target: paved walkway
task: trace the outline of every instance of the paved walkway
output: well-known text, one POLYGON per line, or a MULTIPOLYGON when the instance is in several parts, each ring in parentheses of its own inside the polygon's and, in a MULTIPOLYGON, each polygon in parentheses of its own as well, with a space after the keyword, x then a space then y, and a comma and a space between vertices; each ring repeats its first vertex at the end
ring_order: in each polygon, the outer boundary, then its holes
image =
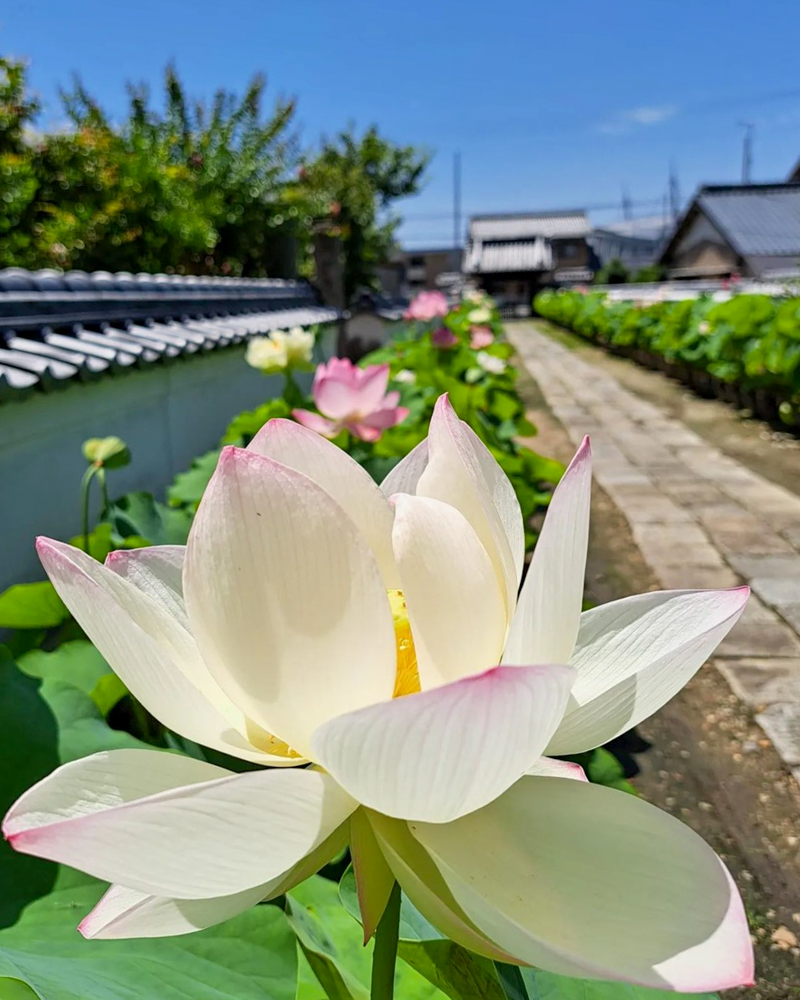
POLYGON ((713 661, 735 691, 751 708, 782 758, 800 781, 800 498, 736 462, 660 409, 638 396, 528 324, 509 329, 509 337, 553 412, 577 445, 587 432, 592 440, 595 478, 629 522, 637 546, 664 588, 716 588, 748 583, 753 592, 743 618, 720 646, 713 661))

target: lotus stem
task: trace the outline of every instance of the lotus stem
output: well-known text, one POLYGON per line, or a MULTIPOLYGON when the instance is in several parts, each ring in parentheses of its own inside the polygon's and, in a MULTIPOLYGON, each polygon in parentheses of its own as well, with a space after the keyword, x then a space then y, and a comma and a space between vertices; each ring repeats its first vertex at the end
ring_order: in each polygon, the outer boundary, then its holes
POLYGON ((370 994, 371 1000, 392 1000, 394 993, 394 982, 399 934, 399 925, 401 902, 401 892, 399 884, 395 882, 387 904, 376 931, 373 957, 370 994))

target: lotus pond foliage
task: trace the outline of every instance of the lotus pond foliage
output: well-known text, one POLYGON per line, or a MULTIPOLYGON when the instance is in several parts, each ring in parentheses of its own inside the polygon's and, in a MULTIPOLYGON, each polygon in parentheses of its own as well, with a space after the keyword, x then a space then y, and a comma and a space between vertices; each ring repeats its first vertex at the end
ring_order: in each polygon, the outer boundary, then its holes
POLYGON ((800 430, 800 298, 793 296, 782 298, 752 294, 737 294, 722 302, 709 297, 642 304, 631 301, 610 300, 604 293, 578 291, 541 292, 534 301, 536 313, 590 340, 682 379, 703 395, 716 396, 752 411, 764 419, 800 430))

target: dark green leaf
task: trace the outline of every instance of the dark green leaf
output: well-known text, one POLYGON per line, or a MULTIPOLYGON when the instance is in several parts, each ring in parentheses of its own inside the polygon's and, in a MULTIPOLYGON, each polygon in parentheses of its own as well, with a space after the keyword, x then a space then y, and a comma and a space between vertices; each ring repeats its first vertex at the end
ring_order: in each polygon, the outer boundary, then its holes
POLYGON ((260 905, 222 924, 199 933, 170 938, 121 941, 85 941, 76 930, 77 923, 91 909, 105 888, 94 884, 61 889, 30 905, 17 925, 0 932, 0 975, 29 983, 39 1000, 133 1000, 143 997, 153 1000, 296 1000, 297 957, 294 937, 280 908, 260 905))
POLYGON ((106 715, 118 700, 126 694, 127 689, 112 671, 97 649, 87 640, 74 640, 63 644, 53 651, 33 650, 18 658, 18 667, 30 677, 58 680, 74 686, 91 698, 102 715, 106 715))
POLYGON ((153 750, 152 746, 137 739, 125 731, 113 729, 107 724, 93 700, 77 688, 67 683, 49 678, 41 683, 40 694, 56 718, 58 729, 58 754, 61 763, 77 759, 104 750, 137 748, 153 750))
POLYGON ((112 504, 107 513, 107 517, 113 526, 115 532, 123 541, 131 536, 147 540, 151 545, 185 544, 191 524, 191 516, 188 512, 167 507, 155 501, 152 495, 146 492, 135 492, 127 494, 112 504))
POLYGON ((198 505, 204 491, 215 469, 219 456, 219 450, 214 450, 196 459, 189 470, 178 475, 168 490, 168 499, 172 505, 180 505, 184 504, 194 507, 198 505))
POLYGON ((398 956, 452 1000, 504 1000, 505 995, 492 962, 474 954, 449 940, 431 940, 418 942, 400 941, 398 949, 398 956))
POLYGON ((592 752, 586 770, 587 776, 591 782, 614 788, 633 794, 637 794, 633 786, 626 779, 622 765, 611 752, 599 746, 592 752))
MULTIPOLYGON (((4 647, 0 647, 0 761, 0 813, 4 814, 22 793, 58 766, 58 732, 56 720, 50 708, 39 695, 37 682, 19 671, 4 647)), ((0 927, 8 926, 16 920, 23 906, 52 888, 57 868, 49 862, 14 852, 6 841, 0 841, 0 927)))
POLYGON ((682 1000, 718 1000, 715 994, 678 994, 674 992, 636 986, 628 984, 575 979, 528 968, 524 968, 521 972, 530 1000, 682 1000))
MULTIPOLYGON (((361 928, 340 903, 336 884, 316 875, 292 890, 288 895, 287 913, 310 965, 332 1000, 361 1000, 368 996, 367 984, 370 980, 373 942, 364 947, 361 928)), ((408 997, 417 1000, 443 1000, 444 994, 405 964, 399 962, 395 979, 397 1000, 408 997)))

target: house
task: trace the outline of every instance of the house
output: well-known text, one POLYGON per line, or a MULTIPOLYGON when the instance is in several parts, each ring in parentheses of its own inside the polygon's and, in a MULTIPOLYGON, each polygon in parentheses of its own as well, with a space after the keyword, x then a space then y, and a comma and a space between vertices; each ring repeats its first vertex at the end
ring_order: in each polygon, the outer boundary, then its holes
POLYGON ((659 215, 619 221, 595 228, 589 242, 603 267, 614 260, 619 260, 632 273, 657 262, 671 222, 668 217, 659 215))
POLYGON ((408 290, 412 296, 423 290, 431 290, 441 287, 443 276, 447 276, 444 280, 444 284, 448 284, 452 275, 460 275, 461 265, 461 248, 446 247, 431 249, 410 250, 402 251, 405 264, 405 279, 408 290))
POLYGON ((590 281, 597 267, 596 257, 588 242, 591 228, 584 210, 573 211, 472 216, 469 224, 468 241, 463 258, 463 272, 495 298, 504 311, 520 311, 528 308, 537 290, 546 285, 567 285, 590 281))
POLYGON ((735 274, 756 278, 775 278, 797 273, 800 265, 800 184, 779 183, 775 184, 712 185, 700 187, 663 251, 659 262, 668 268, 668 276, 673 279, 722 278, 735 274))

